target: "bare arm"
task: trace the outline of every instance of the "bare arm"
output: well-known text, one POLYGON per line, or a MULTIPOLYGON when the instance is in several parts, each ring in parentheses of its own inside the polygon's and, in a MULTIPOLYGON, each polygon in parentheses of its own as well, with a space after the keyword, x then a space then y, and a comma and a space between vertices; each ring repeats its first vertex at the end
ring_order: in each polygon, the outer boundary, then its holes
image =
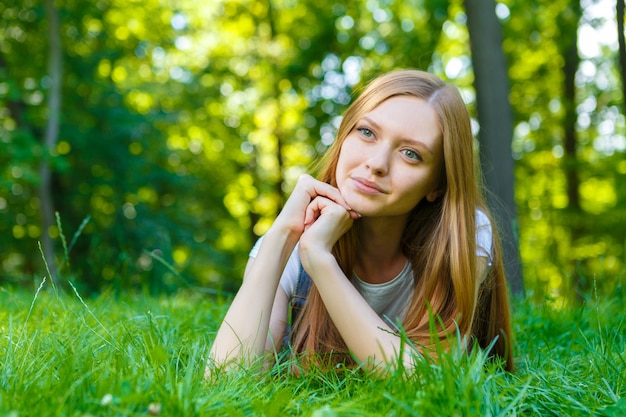
MULTIPOLYGON (((299 254, 303 266, 314 282, 330 316, 350 351, 358 360, 373 369, 377 368, 382 369, 381 365, 394 364, 401 350, 401 339, 391 327, 380 318, 351 283, 340 268, 331 250, 338 239, 351 225, 351 221, 345 212, 335 204, 323 198, 316 198, 309 207, 309 218, 316 218, 315 222, 303 233, 300 241, 299 254)), ((413 363, 410 354, 402 358, 408 364, 413 363)))
MULTIPOLYGON (((330 316, 350 351, 358 361, 364 363, 371 369, 380 368, 388 363, 392 365, 396 362, 401 349, 401 339, 391 327, 381 319, 358 292, 343 273, 335 259, 332 255, 323 256, 315 255, 315 261, 310 263, 311 267, 307 271, 315 283, 330 316)), ((412 357, 407 354, 402 358, 407 367, 412 367, 412 357)), ((305 256, 301 249, 301 256, 305 256)))
MULTIPOLYGON (((380 318, 353 286, 340 268, 330 250, 339 237, 344 233, 343 226, 347 219, 345 214, 331 203, 322 199, 316 199, 309 207, 317 220, 302 235, 299 252, 302 264, 315 283, 326 308, 330 316, 350 351, 358 361, 365 364, 372 369, 385 370, 387 365, 392 367, 398 364, 400 358, 406 368, 414 368, 414 355, 411 349, 402 349, 402 340, 395 330, 380 318)), ((486 258, 479 257, 477 261, 477 288, 487 269, 486 258)), ((474 297, 478 294, 476 289, 474 297)))
MULTIPOLYGON (((276 351, 280 348, 285 332, 287 324, 288 307, 289 297, 281 285, 278 285, 275 296, 270 317, 269 332, 267 337, 265 350, 271 352, 276 351)), ((255 259, 256 258, 250 257, 244 274, 244 279, 248 276, 248 272, 252 269, 255 259)))
MULTIPOLYGON (((308 256, 306 247, 299 251, 303 262, 307 264, 307 271, 315 283, 331 318, 342 336, 347 346, 356 359, 371 369, 377 368, 382 371, 389 366, 394 367, 398 362, 398 357, 403 350, 402 362, 407 369, 414 367, 414 352, 410 349, 402 349, 402 340, 395 330, 379 317, 349 281, 332 255, 321 255, 317 253, 305 261, 304 257, 308 256)), ((486 258, 478 258, 477 267, 479 273, 477 281, 485 274, 487 269, 486 258)), ((476 290, 475 297, 479 294, 476 290)))
POLYGON ((250 363, 264 354, 266 350, 274 347, 280 343, 285 326, 287 313, 287 296, 279 285, 279 281, 288 259, 309 220, 306 216, 307 207, 316 196, 324 196, 335 203, 346 213, 349 209, 337 189, 329 185, 315 180, 309 176, 302 176, 288 201, 271 228, 265 235, 256 258, 248 263, 243 282, 230 307, 217 333, 211 349, 206 375, 210 374, 210 369, 213 364, 222 365, 238 361, 245 365, 250 363))
POLYGON ((275 314, 272 334, 276 333, 275 337, 279 337, 280 322, 286 322, 286 294, 278 285, 280 277, 291 252, 295 246, 295 242, 290 241, 285 234, 280 233, 270 230, 265 236, 256 259, 250 261, 246 269, 244 280, 227 313, 217 333, 211 349, 209 361, 218 364, 225 364, 232 360, 243 359, 244 365, 262 355, 268 345, 268 331, 272 314, 275 314))

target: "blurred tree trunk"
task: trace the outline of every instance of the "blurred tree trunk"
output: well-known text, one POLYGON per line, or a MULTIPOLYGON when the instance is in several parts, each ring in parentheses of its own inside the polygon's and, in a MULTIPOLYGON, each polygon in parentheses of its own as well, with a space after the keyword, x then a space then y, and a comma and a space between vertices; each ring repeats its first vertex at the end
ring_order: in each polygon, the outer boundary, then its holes
POLYGON ((619 51, 619 58, 621 79, 622 83, 622 94, 623 98, 622 102, 624 115, 626 115, 626 42, 624 34, 624 19, 625 5, 624 0, 617 0, 617 4, 616 9, 618 35, 619 51))
POLYGON ((54 0, 45 0, 45 8, 48 25, 48 40, 49 44, 48 67, 48 75, 50 79, 50 89, 47 99, 48 117, 44 139, 44 156, 40 166, 40 184, 39 193, 42 210, 42 231, 41 235, 43 252, 52 275, 51 279, 57 281, 55 266, 54 245, 49 233, 50 227, 55 224, 54 208, 52 190, 52 173, 49 158, 55 148, 58 137, 60 118, 62 69, 62 52, 61 47, 59 14, 54 5, 54 0))
POLYGON ((504 261, 507 277, 513 295, 523 295, 524 289, 518 246, 517 219, 517 211, 514 196, 514 164, 511 148, 513 129, 512 111, 508 99, 509 89, 507 67, 502 46, 502 37, 500 25, 495 12, 495 0, 465 0, 465 4, 474 72, 474 85, 476 93, 478 119, 480 127, 480 154, 487 188, 496 198, 489 198, 489 203, 501 230, 504 261))
MULTIPOLYGON (((563 140, 565 153, 563 163, 563 169, 566 177, 567 185, 568 207, 567 212, 570 228, 570 240, 574 243, 586 234, 581 219, 583 214, 580 205, 580 163, 578 155, 578 148, 576 126, 577 119, 576 90, 576 75, 580 62, 578 51, 578 26, 583 13, 579 2, 575 1, 567 6, 559 15, 556 23, 562 32, 558 45, 564 63, 562 69, 563 74, 562 99, 564 110, 564 117, 563 124, 564 136, 563 140)), ((589 286, 585 274, 580 274, 579 268, 575 267, 571 283, 574 290, 574 296, 582 302, 582 295, 587 292, 589 286)))
POLYGON ((580 60, 577 47, 578 39, 578 24, 582 14, 582 10, 579 3, 575 2, 564 10, 556 22, 561 29, 560 50, 564 59, 563 72, 563 103, 565 112, 564 121, 565 170, 567 179, 567 191, 570 209, 577 211, 580 209, 580 201, 579 188, 580 182, 578 174, 577 142, 576 125, 577 118, 576 103, 576 90, 575 79, 580 60))
MULTIPOLYGON (((280 123, 280 109, 274 133, 276 138, 277 179, 275 185, 275 189, 278 203, 276 208, 275 217, 279 214, 282 209, 284 202, 284 164, 283 148, 284 146, 284 133, 280 123)), ((279 64, 277 64, 275 59, 270 58, 272 69, 273 79, 271 83, 271 91, 270 98, 278 101, 280 90, 278 86, 281 72, 279 64)), ((269 38, 269 42, 275 42, 275 38, 277 33, 274 13, 275 13, 272 0, 267 0, 268 9, 267 10, 267 18, 270 29, 269 38)))

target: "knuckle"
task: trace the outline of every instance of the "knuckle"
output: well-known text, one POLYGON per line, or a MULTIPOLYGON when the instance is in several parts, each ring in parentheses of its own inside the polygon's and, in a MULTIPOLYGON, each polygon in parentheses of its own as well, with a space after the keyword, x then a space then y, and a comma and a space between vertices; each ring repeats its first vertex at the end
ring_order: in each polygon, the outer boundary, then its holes
POLYGON ((304 183, 308 182, 313 178, 308 174, 301 174, 298 178, 298 182, 300 182, 304 183))

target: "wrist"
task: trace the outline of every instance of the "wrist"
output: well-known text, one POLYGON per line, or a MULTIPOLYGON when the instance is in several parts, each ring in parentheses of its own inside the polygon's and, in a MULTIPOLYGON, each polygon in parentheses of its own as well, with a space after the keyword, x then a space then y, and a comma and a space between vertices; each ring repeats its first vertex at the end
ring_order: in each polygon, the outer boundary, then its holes
POLYGON ((298 224, 293 224, 288 220, 283 219, 279 216, 274 222, 266 234, 274 234, 281 237, 294 244, 298 242, 304 230, 304 226, 302 222, 298 224))
POLYGON ((317 246, 313 246, 304 241, 301 240, 299 247, 299 255, 303 268, 312 276, 324 273, 338 264, 336 259, 329 249, 317 246))
POLYGON ((286 232, 279 228, 271 227, 264 235, 262 244, 258 255, 265 248, 269 248, 274 257, 278 254, 282 263, 286 262, 296 246, 299 237, 291 233, 286 232))

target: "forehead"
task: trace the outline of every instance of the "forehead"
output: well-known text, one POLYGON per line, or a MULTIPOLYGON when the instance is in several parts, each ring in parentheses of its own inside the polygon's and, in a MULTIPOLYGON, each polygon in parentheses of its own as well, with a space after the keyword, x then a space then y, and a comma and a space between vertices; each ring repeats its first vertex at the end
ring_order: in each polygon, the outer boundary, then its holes
POLYGON ((417 97, 408 95, 391 96, 379 104, 370 111, 365 113, 361 118, 369 120, 377 125, 388 133, 407 139, 412 139, 421 141, 433 146, 441 139, 441 131, 438 114, 432 106, 426 101, 417 97))

